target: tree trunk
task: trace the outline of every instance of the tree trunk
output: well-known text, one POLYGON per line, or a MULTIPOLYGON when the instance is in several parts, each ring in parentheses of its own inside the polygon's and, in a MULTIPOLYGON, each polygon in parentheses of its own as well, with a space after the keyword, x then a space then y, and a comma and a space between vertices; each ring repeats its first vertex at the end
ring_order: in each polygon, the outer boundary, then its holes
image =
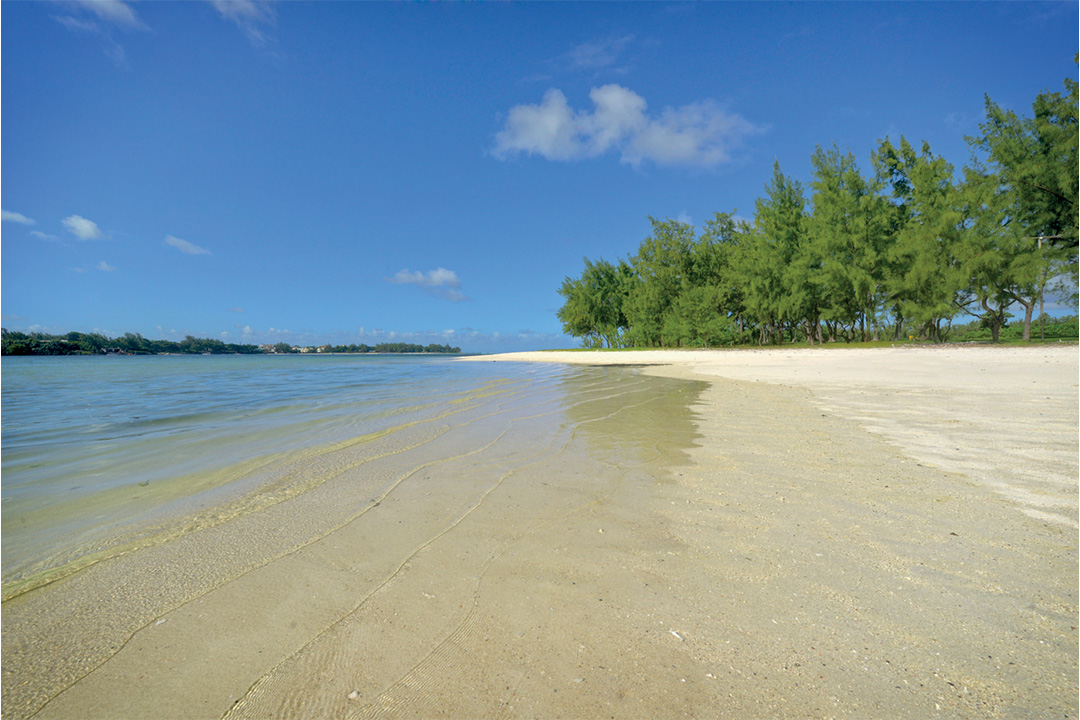
POLYGON ((1033 299, 1028 302, 1022 300, 1018 300, 1025 310, 1023 336, 1023 340, 1026 342, 1030 341, 1030 331, 1032 318, 1035 307, 1035 300, 1033 299))
POLYGON ((983 308, 989 315, 989 320, 992 337, 992 341, 996 343, 999 339, 1000 329, 1004 322, 1004 315, 1005 309, 1004 304, 996 310, 991 308, 987 299, 983 297, 980 301, 983 308))

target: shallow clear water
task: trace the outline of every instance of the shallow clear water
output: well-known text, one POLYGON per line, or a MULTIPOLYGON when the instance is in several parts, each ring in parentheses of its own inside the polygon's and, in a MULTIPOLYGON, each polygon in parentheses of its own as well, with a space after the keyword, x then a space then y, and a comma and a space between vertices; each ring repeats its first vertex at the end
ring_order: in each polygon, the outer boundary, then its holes
POLYGON ((365 667, 398 667, 371 661, 388 648, 394 656, 433 655, 453 633, 470 633, 487 589, 501 586, 517 606, 521 559, 558 557, 570 545, 596 548, 655 535, 636 533, 643 526, 657 527, 658 494, 695 440, 693 407, 697 383, 642 375, 636 368, 584 368, 542 363, 459 362, 450 358, 364 356, 198 357, 30 358, 3 362, 4 711, 14 717, 122 716, 156 717, 163 707, 189 707, 208 717, 339 717, 356 681, 353 664, 361 656, 365 667), (408 627, 420 628, 420 645, 381 634, 408 627), (346 690, 314 692, 326 678, 351 684, 346 690), (414 625, 385 619, 421 611, 414 625), (358 656, 354 639, 377 644, 358 656))
POLYGON ((302 452, 439 416, 453 400, 493 381, 508 382, 538 370, 520 366, 493 374, 489 364, 459 363, 444 357, 361 355, 353 356, 195 356, 3 358, 2 366, 2 463, 3 571, 4 583, 93 550, 137 527, 251 490, 253 484, 266 480, 266 467, 302 452))

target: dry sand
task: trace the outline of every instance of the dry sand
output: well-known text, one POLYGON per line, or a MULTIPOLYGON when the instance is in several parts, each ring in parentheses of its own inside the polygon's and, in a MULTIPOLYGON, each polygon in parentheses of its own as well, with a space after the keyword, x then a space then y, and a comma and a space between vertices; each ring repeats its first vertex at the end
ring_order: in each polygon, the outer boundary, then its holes
POLYGON ((652 366, 655 374, 713 379, 697 405, 700 447, 690 453, 694 464, 680 473, 664 521, 681 548, 662 576, 679 600, 666 620, 681 650, 712 670, 688 681, 713 684, 716 704, 678 707, 692 717, 979 717, 1076 718, 1078 689, 1078 353, 1075 345, 1011 349, 987 347, 713 351, 549 352, 502 355, 494 360, 652 366))
POLYGON ((816 350, 662 351, 590 352, 564 351, 503 354, 486 359, 594 365, 652 365, 655 373, 675 377, 748 381, 809 390, 811 401, 830 414, 844 417, 885 438, 902 452, 934 466, 963 473, 984 486, 1017 502, 1030 516, 1077 528, 1077 396, 1078 353, 1075 345, 1020 348, 965 346, 877 349, 820 348, 816 350))
POLYGON ((654 366, 643 370, 586 368, 567 374, 553 397, 509 405, 518 415, 481 414, 456 428, 423 430, 406 460, 388 450, 348 448, 318 458, 320 486, 267 509, 151 549, 119 557, 4 604, 4 716, 48 718, 360 718, 367 717, 548 718, 1077 718, 1077 604, 1078 354, 1068 346, 1018 349, 978 348, 696 352, 545 353, 472 358, 654 366))

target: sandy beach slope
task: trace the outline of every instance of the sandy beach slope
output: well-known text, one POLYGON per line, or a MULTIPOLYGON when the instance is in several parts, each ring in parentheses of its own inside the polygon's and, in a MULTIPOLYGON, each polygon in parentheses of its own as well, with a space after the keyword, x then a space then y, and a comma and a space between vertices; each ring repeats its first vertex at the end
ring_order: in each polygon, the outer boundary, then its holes
POLYGON ((674 377, 762 382, 810 391, 810 400, 829 413, 859 422, 865 429, 878 434, 910 456, 947 470, 962 472, 980 484, 1018 503, 1027 515, 1077 528, 1077 405, 1078 353, 1075 345, 1018 348, 958 346, 876 349, 755 349, 728 351, 652 350, 613 352, 545 351, 472 357, 468 360, 547 362, 588 365, 650 365, 654 373, 674 377))
POLYGON ((1014 349, 974 347, 524 354, 466 358, 471 362, 545 362, 648 367, 502 367, 512 382, 483 381, 426 424, 297 456, 249 512, 216 515, 169 540, 111 558, 3 604, 3 717, 8 718, 706 718, 1076 718, 1078 709, 1078 350, 1064 345, 1014 349))
POLYGON ((1078 353, 1075 345, 1030 348, 960 347, 706 351, 540 352, 474 358, 480 360, 650 366, 645 372, 712 381, 695 408, 701 437, 690 468, 680 473, 665 522, 691 556, 668 577, 689 600, 672 630, 690 653, 723 670, 713 673, 728 717, 1077 717, 1078 455, 1078 353))

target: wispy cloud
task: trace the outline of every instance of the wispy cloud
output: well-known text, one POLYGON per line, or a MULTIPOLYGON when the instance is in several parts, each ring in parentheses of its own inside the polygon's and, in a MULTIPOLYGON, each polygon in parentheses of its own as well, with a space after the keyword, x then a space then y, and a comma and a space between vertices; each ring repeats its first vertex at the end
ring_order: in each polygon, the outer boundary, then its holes
POLYGON ((142 29, 146 27, 138 17, 135 11, 130 4, 121 0, 70 0, 70 4, 82 8, 106 23, 125 27, 142 29))
POLYGON ((109 265, 106 261, 102 260, 95 267, 97 270, 105 272, 112 272, 117 270, 117 268, 109 265))
POLYGON ((32 225, 36 224, 36 221, 20 213, 6 210, 0 210, 0 220, 14 222, 26 225, 32 225))
POLYGON ((86 240, 99 239, 103 237, 101 230, 94 222, 77 215, 73 215, 66 218, 61 221, 67 230, 81 240, 86 240))
POLYGON ((728 112, 710 99, 675 108, 667 107, 658 114, 649 114, 645 98, 615 83, 591 89, 590 96, 595 108, 590 112, 571 109, 562 91, 553 88, 546 92, 541 103, 515 106, 510 110, 504 127, 496 136, 492 154, 503 161, 522 154, 537 155, 549 160, 570 161, 599 156, 611 151, 619 152, 622 162, 637 166, 646 160, 660 165, 717 166, 730 161, 734 152, 748 138, 765 130, 735 113, 728 112))
POLYGON ((164 240, 165 245, 178 249, 180 252, 191 255, 210 255, 210 251, 206 249, 188 241, 169 235, 164 240))
POLYGON ((118 65, 126 61, 125 49, 113 38, 112 29, 117 28, 124 30, 144 30, 148 29, 138 16, 130 4, 121 0, 69 0, 62 5, 72 11, 68 14, 57 16, 56 20, 71 32, 97 37, 102 43, 105 54, 118 65))
POLYGON ((467 296, 460 291, 461 283, 455 272, 441 267, 426 273, 404 269, 396 273, 394 277, 388 279, 388 281, 397 284, 408 284, 417 286, 434 295, 456 302, 468 300, 467 296))
POLYGON ((60 239, 56 236, 37 230, 33 230, 29 232, 33 236, 45 241, 56 241, 60 239))
POLYGON ((607 38, 592 42, 583 43, 577 46, 563 56, 562 60, 573 69, 591 71, 602 69, 615 69, 627 48, 634 39, 632 34, 619 37, 607 38))
POLYGON ((269 0, 209 0, 223 18, 237 25, 244 33, 253 45, 262 46, 274 39, 268 28, 274 24, 275 14, 269 0))

